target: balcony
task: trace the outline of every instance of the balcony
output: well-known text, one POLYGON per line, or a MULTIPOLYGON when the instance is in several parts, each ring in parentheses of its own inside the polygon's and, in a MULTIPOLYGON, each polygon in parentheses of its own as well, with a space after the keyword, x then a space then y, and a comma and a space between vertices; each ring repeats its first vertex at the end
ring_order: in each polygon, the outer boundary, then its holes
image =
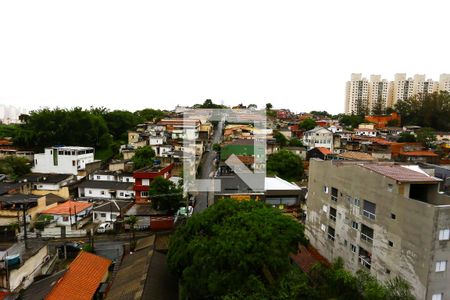
POLYGON ((363 240, 367 242, 368 243, 373 244, 373 238, 368 235, 361 232, 361 240, 363 240))
POLYGON ((375 220, 376 216, 375 214, 369 211, 365 210, 363 210, 363 216, 364 216, 370 219, 375 220))
POLYGON ((365 267, 370 270, 371 266, 371 261, 370 257, 360 256, 359 257, 359 263, 365 267))

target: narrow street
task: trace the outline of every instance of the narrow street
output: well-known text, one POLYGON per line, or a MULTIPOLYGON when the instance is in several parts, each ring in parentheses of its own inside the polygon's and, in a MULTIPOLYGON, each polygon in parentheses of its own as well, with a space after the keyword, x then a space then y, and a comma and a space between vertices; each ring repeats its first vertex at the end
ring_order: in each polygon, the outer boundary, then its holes
MULTIPOLYGON (((214 131, 213 137, 211 143, 211 148, 209 152, 205 152, 202 157, 201 164, 201 170, 200 179, 207 179, 212 177, 215 171, 214 164, 214 160, 217 156, 217 152, 212 149, 212 147, 215 143, 220 144, 222 140, 223 121, 220 121, 214 131)), ((194 209, 194 213, 200 212, 206 209, 208 205, 212 200, 213 194, 206 192, 199 192, 196 198, 196 203, 194 209)))

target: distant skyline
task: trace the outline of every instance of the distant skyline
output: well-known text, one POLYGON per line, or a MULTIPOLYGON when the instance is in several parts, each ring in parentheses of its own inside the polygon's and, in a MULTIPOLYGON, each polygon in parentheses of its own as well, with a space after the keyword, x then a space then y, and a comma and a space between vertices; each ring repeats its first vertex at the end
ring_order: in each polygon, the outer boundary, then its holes
POLYGON ((138 110, 146 107, 172 109, 177 105, 191 105, 208 99, 228 105, 256 103, 261 108, 269 101, 276 108, 288 108, 296 112, 316 110, 326 110, 334 114, 344 112, 345 85, 352 73, 379 74, 384 78, 391 79, 395 73, 426 74, 427 78, 438 80, 441 73, 450 73, 449 46, 446 36, 448 3, 441 1, 389 1, 295 1, 166 1, 162 2, 82 1, 38 1, 0 1, 0 104, 35 109, 41 107, 103 106, 112 109, 138 110))

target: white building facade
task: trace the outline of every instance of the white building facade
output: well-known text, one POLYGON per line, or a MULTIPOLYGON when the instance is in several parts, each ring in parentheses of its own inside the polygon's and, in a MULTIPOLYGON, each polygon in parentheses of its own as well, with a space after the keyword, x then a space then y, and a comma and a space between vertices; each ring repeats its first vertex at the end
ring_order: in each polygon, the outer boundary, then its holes
POLYGON ((34 154, 34 165, 31 172, 40 173, 46 173, 69 174, 77 175, 78 171, 85 170, 86 164, 94 162, 94 148, 88 147, 64 146, 66 147, 51 147, 45 148, 45 153, 34 154))

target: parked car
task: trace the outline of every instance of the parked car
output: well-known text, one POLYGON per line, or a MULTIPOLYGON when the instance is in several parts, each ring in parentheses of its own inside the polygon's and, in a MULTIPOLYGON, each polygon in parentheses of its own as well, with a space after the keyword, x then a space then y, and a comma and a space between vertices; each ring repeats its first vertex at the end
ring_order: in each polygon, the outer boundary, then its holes
POLYGON ((113 224, 111 223, 101 223, 97 229, 97 233, 105 233, 105 232, 113 230, 113 224))
POLYGON ((65 252, 66 250, 67 257, 67 258, 71 259, 76 257, 82 248, 83 246, 83 244, 79 242, 71 242, 69 243, 63 244, 56 247, 58 250, 58 255, 60 259, 64 258, 65 252), (65 247, 66 249, 65 251, 64 249, 65 247))
POLYGON ((0 174, 0 182, 1 182, 6 179, 6 175, 4 174, 0 174))

